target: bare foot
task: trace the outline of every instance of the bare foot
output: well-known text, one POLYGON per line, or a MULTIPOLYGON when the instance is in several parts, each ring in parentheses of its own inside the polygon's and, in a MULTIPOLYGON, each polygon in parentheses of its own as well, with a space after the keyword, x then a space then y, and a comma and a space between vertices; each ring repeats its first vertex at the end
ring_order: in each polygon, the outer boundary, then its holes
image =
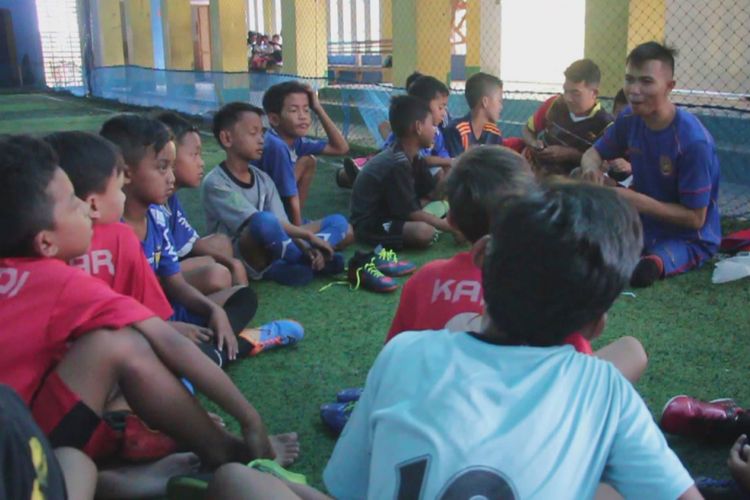
POLYGON ((291 433, 279 434, 269 436, 270 442, 276 456, 275 461, 282 466, 286 467, 292 464, 298 458, 300 448, 297 433, 293 432, 291 433))
POLYGON ((160 496, 166 495, 167 484, 170 478, 180 475, 197 473, 201 464, 197 455, 188 452, 169 455, 155 462, 143 465, 126 466, 100 471, 98 478, 96 497, 110 498, 136 498, 160 496))

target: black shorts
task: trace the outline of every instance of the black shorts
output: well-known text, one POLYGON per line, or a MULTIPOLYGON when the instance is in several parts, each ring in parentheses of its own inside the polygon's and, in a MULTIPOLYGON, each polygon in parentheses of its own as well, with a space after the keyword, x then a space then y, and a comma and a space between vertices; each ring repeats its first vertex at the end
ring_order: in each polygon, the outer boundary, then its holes
POLYGON ((66 498, 65 484, 61 470, 51 446, 41 430, 34 421, 29 411, 19 397, 8 386, 0 385, 0 472, 0 498, 14 499, 19 498, 36 498, 33 491, 40 491, 42 498, 53 500, 66 498))
POLYGON ((403 238, 403 231, 406 221, 397 219, 367 219, 356 224, 355 229, 355 236, 358 242, 373 246, 381 245, 385 248, 394 250, 398 250, 402 249, 404 245, 403 238))

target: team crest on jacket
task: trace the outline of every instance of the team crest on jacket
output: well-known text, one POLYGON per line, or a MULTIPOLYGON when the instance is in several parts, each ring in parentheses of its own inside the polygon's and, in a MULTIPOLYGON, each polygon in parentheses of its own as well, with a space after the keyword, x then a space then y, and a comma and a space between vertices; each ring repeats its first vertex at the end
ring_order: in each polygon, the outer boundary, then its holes
POLYGON ((662 155, 659 160, 659 165, 660 171, 664 177, 674 175, 674 168, 673 164, 671 160, 668 156, 662 155))

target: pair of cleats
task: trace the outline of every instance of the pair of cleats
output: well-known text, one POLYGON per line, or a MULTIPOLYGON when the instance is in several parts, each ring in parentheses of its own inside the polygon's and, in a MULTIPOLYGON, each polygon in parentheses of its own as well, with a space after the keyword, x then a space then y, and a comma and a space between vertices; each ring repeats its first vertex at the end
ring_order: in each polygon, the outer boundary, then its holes
POLYGON ((309 263, 291 263, 282 259, 277 260, 272 263, 263 275, 267 278, 285 286, 304 286, 312 282, 316 274, 325 275, 333 275, 340 274, 345 269, 345 259, 342 253, 336 251, 331 260, 327 261, 322 269, 314 272, 309 263))
POLYGON ((395 291, 400 285, 394 278, 408 275, 416 271, 416 265, 408 261, 399 259, 394 251, 386 249, 380 245, 368 253, 357 251, 348 263, 348 280, 354 289, 362 288, 379 293, 387 293, 395 291))
POLYGON ((347 388, 337 393, 336 398, 336 402, 323 404, 320 408, 320 416, 322 421, 330 431, 336 435, 339 435, 348 421, 354 408, 362 393, 363 388, 347 388))
POLYGON ((716 399, 708 402, 684 395, 674 397, 667 402, 662 412, 659 424, 663 431, 668 433, 706 441, 715 442, 720 441, 728 443, 733 442, 742 434, 750 434, 750 414, 734 400, 729 398, 716 399))

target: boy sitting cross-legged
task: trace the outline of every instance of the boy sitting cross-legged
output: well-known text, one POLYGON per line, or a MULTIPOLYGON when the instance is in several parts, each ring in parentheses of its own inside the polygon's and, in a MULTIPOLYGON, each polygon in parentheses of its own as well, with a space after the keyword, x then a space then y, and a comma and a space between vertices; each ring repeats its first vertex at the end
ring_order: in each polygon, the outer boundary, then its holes
POLYGON ((639 394, 614 366, 593 356, 582 355, 561 342, 574 331, 594 338, 605 326, 608 310, 626 285, 638 260, 642 243, 641 226, 636 212, 613 192, 598 187, 575 184, 562 184, 515 198, 493 211, 491 237, 482 271, 486 309, 479 331, 453 332, 403 332, 382 350, 370 371, 365 388, 323 474, 325 485, 334 498, 467 498, 497 495, 504 498, 560 498, 592 498, 601 482, 607 483, 626 498, 701 498, 688 472, 670 449, 639 394))
POLYGON ((169 218, 168 222, 175 246, 175 250, 180 260, 180 266, 186 280, 205 294, 216 292, 233 285, 248 285, 248 279, 244 266, 240 260, 233 257, 232 243, 226 235, 216 234, 201 237, 192 226, 175 192, 184 188, 198 188, 204 175, 204 163, 202 157, 202 143, 199 130, 187 120, 174 112, 165 112, 158 115, 157 119, 166 125, 173 132, 176 149, 176 156, 174 164, 175 191, 169 198, 164 208, 169 218), (221 275, 226 275, 229 270, 228 280, 221 275))
POLYGON ((213 126, 214 136, 226 154, 226 160, 211 171, 204 180, 201 189, 209 231, 228 235, 233 241, 236 255, 243 260, 252 279, 268 278, 286 285, 303 285, 311 281, 315 273, 335 274, 343 270, 344 264, 343 256, 336 252, 351 243, 353 239, 352 230, 345 217, 338 214, 329 215, 320 220, 298 226, 290 222, 284 209, 281 198, 270 176, 249 163, 258 160, 265 151, 261 109, 246 103, 234 102, 224 106, 214 115, 213 126))
POLYGON ((76 197, 72 186, 49 146, 45 142, 20 135, 0 139, 0 175, 5 180, 0 187, 0 277, 0 319, 7 328, 0 338, 0 383, 8 384, 18 392, 55 448, 68 446, 80 449, 96 459, 112 453, 112 430, 103 418, 114 389, 121 391, 133 411, 151 427, 169 434, 180 444, 196 452, 208 469, 226 462, 287 454, 286 447, 270 442, 259 415, 220 369, 208 360, 195 346, 134 299, 117 294, 101 281, 65 263, 83 254, 91 242, 92 230, 87 203, 76 197), (201 392, 218 404, 241 423, 242 440, 216 425, 174 375, 189 378, 201 392))
POLYGON ((119 146, 125 162, 125 199, 124 221, 134 229, 153 271, 159 276, 162 286, 174 309, 172 319, 176 328, 193 339, 205 341, 207 336, 212 342, 203 342, 200 347, 219 364, 252 354, 256 346, 274 346, 294 343, 304 335, 300 324, 292 321, 280 322, 275 329, 245 335, 243 329, 253 316, 257 306, 257 299, 250 287, 232 287, 206 296, 186 281, 181 272, 166 214, 161 207, 174 190, 174 178, 172 167, 175 157, 175 148, 170 131, 160 121, 132 114, 122 114, 112 118, 103 124, 101 134, 119 146))
MULTIPOLYGON (((498 197, 522 194, 537 189, 528 164, 523 157, 507 148, 494 147, 490 148, 475 148, 463 154, 446 180, 444 188, 451 208, 448 214, 448 222, 458 228, 473 245, 471 251, 460 253, 448 260, 437 260, 424 265, 405 285, 386 342, 403 332, 421 330, 447 330, 453 332, 479 330, 485 306, 483 295, 481 267, 487 248, 491 209, 498 197)), ((647 356, 641 343, 633 337, 623 337, 594 352, 589 339, 580 333, 573 333, 565 338, 564 343, 573 345, 579 352, 595 355, 612 362, 633 383, 640 378, 647 366, 647 356)))
POLYGON ((267 114, 271 127, 265 134, 262 158, 254 159, 253 163, 272 178, 280 195, 290 222, 298 226, 303 224, 302 213, 316 169, 317 161, 313 155, 343 155, 348 152, 349 146, 345 138, 324 110, 315 91, 309 86, 296 81, 288 81, 268 87, 263 97, 263 108, 267 114), (309 140, 306 136, 312 123, 311 111, 316 114, 327 136, 327 140, 309 140))
POLYGON ((357 239, 363 243, 375 246, 381 244, 386 248, 399 249, 403 247, 416 248, 425 248, 432 244, 436 236, 436 230, 451 232, 460 239, 460 233, 449 225, 447 221, 423 210, 419 199, 430 196, 435 189, 435 182, 427 166, 419 156, 420 149, 431 146, 435 135, 432 113, 427 102, 412 96, 396 96, 390 101, 389 120, 396 139, 394 143, 369 160, 357 176, 353 188, 351 202, 351 217, 357 239))

